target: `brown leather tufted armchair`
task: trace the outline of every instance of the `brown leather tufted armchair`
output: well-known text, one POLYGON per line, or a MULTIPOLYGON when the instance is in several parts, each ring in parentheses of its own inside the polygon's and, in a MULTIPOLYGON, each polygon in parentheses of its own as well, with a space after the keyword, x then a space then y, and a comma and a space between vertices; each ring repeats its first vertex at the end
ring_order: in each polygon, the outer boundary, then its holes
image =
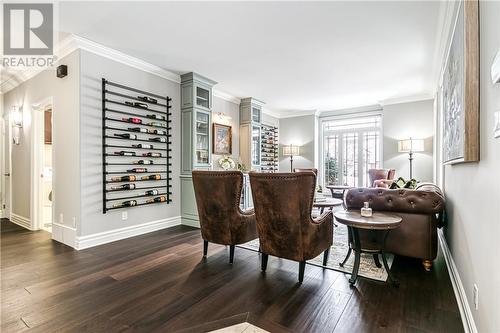
MULTIPOLYGON (((357 188, 349 190, 346 194, 345 199, 346 208, 359 210, 365 201, 370 203, 370 207, 375 211, 382 211, 394 213, 402 217, 402 222, 400 226, 389 233, 386 242, 386 251, 399 255, 423 259, 424 269, 431 270, 432 262, 437 256, 437 229, 439 225, 438 214, 442 213, 445 207, 445 200, 441 190, 435 185, 426 183, 418 185, 415 190, 405 189, 365 188, 357 188)), ((369 231, 360 230, 361 244, 382 241, 373 238, 377 236, 369 231)))
POLYGON ((389 187, 393 180, 395 175, 395 169, 370 169, 368 170, 369 182, 369 187, 389 187))
POLYGON ((315 174, 311 171, 306 172, 286 173, 250 173, 250 179, 262 256, 262 272, 267 268, 268 255, 299 261, 299 282, 303 281, 306 260, 312 259, 324 252, 323 264, 326 265, 330 247, 333 241, 333 215, 331 211, 326 212, 314 220, 311 216, 316 179, 315 174))
POLYGON ((204 256, 207 256, 208 242, 226 245, 230 245, 230 263, 233 263, 235 247, 236 244, 241 244, 257 238, 257 234, 255 216, 253 210, 242 211, 240 208, 240 200, 243 182, 243 174, 239 171, 193 171, 192 174, 196 200, 200 223, 202 237, 204 240, 204 256))

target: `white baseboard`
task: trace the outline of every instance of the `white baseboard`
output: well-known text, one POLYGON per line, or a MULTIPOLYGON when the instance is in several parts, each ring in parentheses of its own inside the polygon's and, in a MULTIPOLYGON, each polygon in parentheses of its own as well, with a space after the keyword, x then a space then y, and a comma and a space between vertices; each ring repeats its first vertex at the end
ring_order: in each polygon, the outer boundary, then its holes
POLYGON ((191 226, 191 227, 200 228, 199 220, 189 219, 191 218, 182 217, 182 225, 191 226))
POLYGON ((11 222, 16 224, 29 230, 33 230, 32 228, 30 219, 17 214, 11 213, 10 216, 10 220, 11 222))
POLYGON ((133 226, 121 228, 85 236, 76 236, 74 249, 81 250, 88 248, 136 236, 159 230, 179 225, 181 224, 181 217, 179 216, 164 219, 145 223, 133 226))
POLYGON ((442 230, 438 230, 438 237, 439 241, 446 263, 453 288, 457 301, 465 333, 477 333, 478 331, 475 324, 471 309, 468 302, 465 290, 461 281, 461 279, 445 238, 443 234, 442 230))
POLYGON ((52 239, 62 243, 71 247, 75 248, 76 233, 76 229, 62 224, 56 223, 52 223, 52 239))

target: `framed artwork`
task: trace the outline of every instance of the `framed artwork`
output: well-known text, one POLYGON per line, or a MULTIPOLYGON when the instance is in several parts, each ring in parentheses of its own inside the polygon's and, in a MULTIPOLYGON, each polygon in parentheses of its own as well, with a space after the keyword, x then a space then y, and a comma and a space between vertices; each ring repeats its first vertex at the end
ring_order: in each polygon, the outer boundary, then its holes
POLYGON ((231 126, 214 123, 213 126, 213 154, 225 155, 226 154, 232 154, 232 130, 231 126))
POLYGON ((479 161, 479 35, 478 0, 472 1, 461 1, 459 7, 442 79, 443 133, 443 163, 450 164, 479 161))

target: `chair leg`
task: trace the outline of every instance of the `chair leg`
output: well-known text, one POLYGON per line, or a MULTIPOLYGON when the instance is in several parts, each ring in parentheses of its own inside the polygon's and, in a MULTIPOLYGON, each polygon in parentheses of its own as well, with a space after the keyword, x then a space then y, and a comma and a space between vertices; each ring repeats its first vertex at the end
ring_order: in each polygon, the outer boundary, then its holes
POLYGON ((305 269, 306 261, 303 261, 299 262, 299 282, 301 283, 303 282, 304 274, 305 269))
POLYGON ((323 266, 327 266, 330 250, 330 247, 329 247, 324 251, 323 262, 323 266))
POLYGON ((423 260, 422 262, 425 270, 427 271, 431 271, 432 265, 433 264, 432 260, 423 260))
POLYGON ((261 264, 261 269, 264 273, 265 272, 267 268, 268 258, 268 254, 262 253, 261 264))
POLYGON ((379 256, 378 253, 374 253, 373 256, 376 267, 381 268, 382 266, 379 260, 379 256))
POLYGON ((229 262, 232 264, 234 260, 235 245, 230 245, 230 257, 229 262))
POLYGON ((203 245, 203 257, 206 257, 207 256, 208 248, 208 241, 204 240, 203 245))
POLYGON ((345 258, 342 263, 339 263, 340 268, 341 267, 344 267, 345 264, 349 258, 352 252, 352 248, 350 247, 349 246, 348 252, 345 258))

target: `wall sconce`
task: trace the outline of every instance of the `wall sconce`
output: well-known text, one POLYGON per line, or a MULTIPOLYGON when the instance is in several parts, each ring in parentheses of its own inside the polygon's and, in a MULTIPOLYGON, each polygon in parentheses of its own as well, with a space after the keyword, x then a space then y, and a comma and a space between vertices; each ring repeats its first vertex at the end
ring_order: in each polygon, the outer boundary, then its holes
POLYGON ((23 126, 23 115, 19 107, 17 106, 13 106, 11 111, 12 123, 13 126, 16 127, 22 128, 23 126))
POLYGON ((410 179, 412 179, 412 169, 413 153, 416 152, 423 152, 424 150, 424 140, 422 139, 414 139, 410 138, 408 139, 400 140, 398 143, 398 151, 401 153, 408 153, 409 155, 410 169, 410 179))
POLYGON ((229 116, 224 114, 223 112, 217 112, 216 116, 218 120, 219 121, 223 123, 225 123, 232 119, 233 118, 229 116))

